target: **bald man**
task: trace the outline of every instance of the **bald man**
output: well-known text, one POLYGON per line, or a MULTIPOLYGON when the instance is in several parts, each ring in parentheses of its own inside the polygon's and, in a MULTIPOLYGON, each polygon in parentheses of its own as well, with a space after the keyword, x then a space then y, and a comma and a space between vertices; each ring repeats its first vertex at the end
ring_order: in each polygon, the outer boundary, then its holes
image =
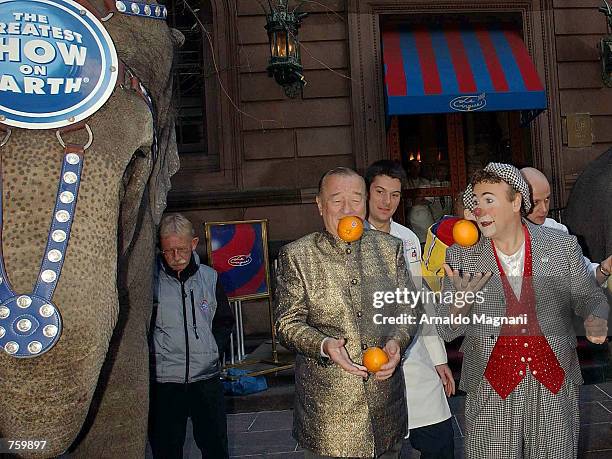
MULTIPOLYGON (((552 219, 547 217, 549 212, 551 191, 549 182, 546 176, 540 170, 530 167, 524 167, 520 172, 531 187, 533 204, 531 212, 527 215, 527 219, 535 224, 560 230, 568 234, 570 234, 566 226, 552 219)), ((586 257, 584 257, 585 264, 589 272, 594 275, 600 285, 606 284, 612 268, 612 256, 609 256, 599 264, 593 263, 586 257)))

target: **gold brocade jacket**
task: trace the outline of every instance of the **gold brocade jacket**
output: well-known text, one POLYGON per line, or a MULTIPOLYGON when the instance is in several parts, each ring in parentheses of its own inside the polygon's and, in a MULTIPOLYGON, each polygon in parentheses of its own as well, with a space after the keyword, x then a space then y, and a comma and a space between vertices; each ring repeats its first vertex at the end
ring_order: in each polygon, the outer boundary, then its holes
POLYGON ((361 363, 363 351, 370 346, 383 347, 390 338, 398 339, 403 354, 417 328, 421 305, 402 304, 394 300, 381 306, 380 302, 374 302, 375 292, 394 292, 398 289, 415 289, 404 259, 401 241, 385 233, 377 231, 365 231, 361 239, 349 244, 326 232, 313 233, 282 247, 278 259, 276 307, 275 311, 277 332, 282 344, 297 353, 295 373, 296 394, 293 434, 300 446, 321 455, 340 457, 375 457, 385 452, 405 436, 407 429, 407 409, 402 371, 397 369, 391 378, 381 382, 372 377, 365 381, 360 377, 352 375, 321 355, 321 343, 325 337, 345 338, 347 351, 354 362, 361 363), (399 318, 399 322, 412 322, 399 325, 382 324, 385 318, 399 318))

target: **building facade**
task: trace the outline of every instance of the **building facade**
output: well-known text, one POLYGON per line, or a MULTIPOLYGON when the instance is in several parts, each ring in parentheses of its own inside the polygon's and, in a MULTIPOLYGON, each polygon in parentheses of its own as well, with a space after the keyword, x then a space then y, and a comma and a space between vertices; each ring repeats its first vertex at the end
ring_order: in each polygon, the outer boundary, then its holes
POLYGON ((431 195, 450 197, 464 186, 470 170, 490 160, 514 161, 517 165, 532 165, 544 171, 552 183, 553 208, 563 208, 575 179, 588 163, 612 145, 612 89, 602 85, 599 40, 609 33, 605 15, 598 11, 601 0, 444 0, 322 0, 302 2, 301 11, 309 12, 299 31, 306 84, 302 96, 291 100, 266 72, 269 55, 268 37, 265 30, 267 2, 252 0, 201 0, 195 15, 175 0, 170 5, 170 23, 186 35, 186 44, 179 53, 175 74, 181 170, 173 177, 168 209, 185 212, 203 233, 203 222, 268 218, 270 242, 293 240, 322 227, 314 201, 320 175, 334 166, 349 166, 361 172, 373 161, 389 157, 403 161, 408 171, 416 159, 421 166, 420 174, 429 181, 428 190, 406 195, 408 199, 431 195), (383 36, 388 29, 424 27, 433 30, 470 26, 492 30, 500 27, 520 37, 545 91, 546 109, 530 122, 522 125, 518 110, 502 110, 483 113, 431 113, 391 116, 388 112, 383 36))

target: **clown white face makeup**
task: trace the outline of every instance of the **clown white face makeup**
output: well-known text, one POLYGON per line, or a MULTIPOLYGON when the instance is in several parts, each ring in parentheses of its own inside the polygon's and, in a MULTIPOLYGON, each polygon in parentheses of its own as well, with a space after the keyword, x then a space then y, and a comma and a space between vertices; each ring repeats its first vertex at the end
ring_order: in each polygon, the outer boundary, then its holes
POLYGON ((520 220, 521 195, 517 193, 513 201, 508 200, 508 192, 509 186, 506 182, 494 183, 483 183, 475 184, 474 189, 476 206, 473 213, 479 228, 485 237, 492 238, 503 236, 506 232, 511 231, 520 220))

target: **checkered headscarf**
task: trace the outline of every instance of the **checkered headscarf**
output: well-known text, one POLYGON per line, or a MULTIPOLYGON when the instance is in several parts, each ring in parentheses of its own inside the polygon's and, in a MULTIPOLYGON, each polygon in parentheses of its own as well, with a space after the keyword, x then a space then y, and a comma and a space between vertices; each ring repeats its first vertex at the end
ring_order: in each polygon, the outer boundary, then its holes
MULTIPOLYGON (((527 183, 517 168, 509 164, 499 163, 490 163, 484 168, 484 170, 492 173, 511 186, 514 190, 522 195, 522 204, 525 214, 529 214, 531 207, 530 189, 527 183)), ((475 209, 475 204, 473 188, 469 183, 463 195, 464 206, 471 211, 475 209)))

